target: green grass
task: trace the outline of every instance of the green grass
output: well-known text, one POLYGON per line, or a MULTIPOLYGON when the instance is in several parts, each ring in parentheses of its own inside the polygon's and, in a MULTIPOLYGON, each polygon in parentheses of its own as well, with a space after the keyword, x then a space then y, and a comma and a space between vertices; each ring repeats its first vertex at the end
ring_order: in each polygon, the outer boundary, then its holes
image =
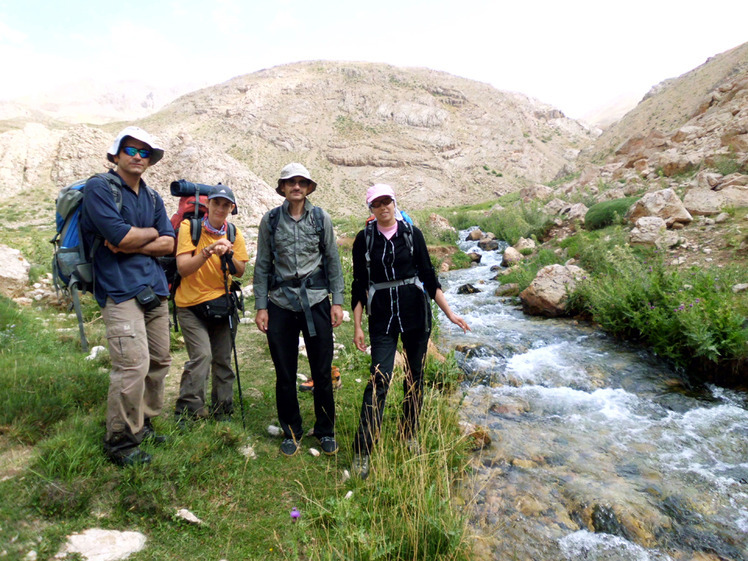
MULTIPOLYGON (((396 434, 403 387, 396 375, 389 394, 382 432, 368 480, 344 479, 344 470, 349 469, 363 388, 368 377, 369 357, 351 347, 352 325, 348 322, 336 331, 337 340, 347 345, 335 362, 342 372, 343 388, 336 392, 337 434, 341 449, 337 457, 312 457, 307 450, 317 442, 309 436, 302 441, 302 453, 289 459, 279 455, 280 438, 268 435, 266 426, 276 424, 275 381, 265 337, 250 324, 242 324, 237 341, 247 429, 243 428, 238 406, 232 423, 203 423, 181 433, 171 417, 180 368, 186 358, 184 349, 176 343, 163 415, 155 420, 156 429, 170 436, 170 442, 158 448, 143 445, 155 458, 150 466, 122 469, 107 462, 102 449, 108 378, 106 362, 95 364, 85 361, 74 336, 56 330, 75 328, 75 320, 44 308, 22 309, 0 297, 0 453, 31 449, 31 460, 10 478, 0 482, 0 541, 11 559, 21 559, 33 548, 42 559, 54 557, 66 535, 92 527, 142 531, 149 538, 146 549, 130 558, 136 561, 195 558, 214 559, 469 559, 470 544, 465 519, 452 504, 452 484, 465 475, 466 445, 458 429, 453 392, 461 376, 452 355, 443 363, 428 361, 422 436, 423 455, 410 456, 396 434), (185 507, 205 522, 200 526, 189 525, 174 514, 185 507), (293 506, 302 512, 301 520, 294 524, 288 514, 293 506), (240 451, 251 444, 257 459, 247 459, 240 451)), ((313 424, 313 401, 310 395, 300 394, 306 429, 313 424)), ((97 342, 100 321, 88 326, 97 342)), ((308 373, 308 366, 302 358, 299 371, 308 373)))

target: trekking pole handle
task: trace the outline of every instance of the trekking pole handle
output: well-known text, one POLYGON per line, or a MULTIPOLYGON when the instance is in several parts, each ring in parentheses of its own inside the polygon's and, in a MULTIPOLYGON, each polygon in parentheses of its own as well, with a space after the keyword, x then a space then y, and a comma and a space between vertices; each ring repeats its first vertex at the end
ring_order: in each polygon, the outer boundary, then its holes
POLYGON ((230 274, 235 275, 237 272, 235 262, 234 264, 233 259, 234 251, 228 251, 221 256, 221 270, 224 272, 228 271, 230 274))

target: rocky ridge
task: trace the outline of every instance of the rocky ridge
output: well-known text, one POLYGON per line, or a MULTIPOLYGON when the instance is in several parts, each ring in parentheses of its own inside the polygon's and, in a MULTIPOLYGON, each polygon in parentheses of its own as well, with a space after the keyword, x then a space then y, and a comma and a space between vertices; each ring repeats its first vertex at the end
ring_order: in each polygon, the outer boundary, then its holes
MULTIPOLYGON (((137 124, 157 135, 166 149, 166 157, 149 171, 149 183, 165 195, 170 181, 183 177, 196 182, 230 184, 237 192, 241 208, 251 209, 239 217, 239 226, 255 226, 264 211, 280 202, 273 189, 279 169, 291 160, 304 161, 321 185, 313 199, 338 217, 363 210, 362 193, 373 182, 393 183, 405 208, 420 208, 479 202, 515 190, 524 185, 549 179, 595 139, 597 133, 568 118, 552 107, 522 95, 498 91, 493 87, 432 70, 398 68, 384 64, 308 62, 270 68, 183 96, 137 124)), ((60 186, 107 167, 102 155, 122 124, 94 126, 17 120, 2 123, 0 138, 0 198, 23 210, 26 197, 18 196, 33 190, 35 199, 51 201, 60 186)))

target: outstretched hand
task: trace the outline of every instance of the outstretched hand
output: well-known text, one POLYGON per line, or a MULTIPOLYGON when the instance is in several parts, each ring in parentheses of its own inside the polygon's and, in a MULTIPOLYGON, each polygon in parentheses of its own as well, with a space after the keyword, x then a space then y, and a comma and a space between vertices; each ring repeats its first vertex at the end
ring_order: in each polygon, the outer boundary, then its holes
POLYGON ((464 333, 471 330, 469 326, 465 320, 461 317, 455 314, 451 314, 448 318, 453 323, 461 328, 464 333))

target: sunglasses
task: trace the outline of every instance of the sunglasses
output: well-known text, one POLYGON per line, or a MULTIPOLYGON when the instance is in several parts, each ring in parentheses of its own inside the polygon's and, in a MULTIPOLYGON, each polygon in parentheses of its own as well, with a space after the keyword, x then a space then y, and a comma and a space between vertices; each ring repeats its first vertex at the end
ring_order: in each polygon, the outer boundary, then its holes
POLYGON ((139 149, 130 146, 122 147, 122 151, 129 157, 134 157, 137 153, 141 158, 146 159, 150 158, 152 151, 148 149, 139 149))
POLYGON ((383 206, 387 206, 391 204, 393 201, 393 199, 389 197, 383 197, 378 199, 377 199, 370 204, 371 208, 379 208, 383 206))
POLYGON ((297 184, 302 187, 307 187, 310 185, 310 181, 308 179, 300 178, 302 179, 290 178, 292 179, 288 179, 284 180, 286 186, 292 187, 297 184))

